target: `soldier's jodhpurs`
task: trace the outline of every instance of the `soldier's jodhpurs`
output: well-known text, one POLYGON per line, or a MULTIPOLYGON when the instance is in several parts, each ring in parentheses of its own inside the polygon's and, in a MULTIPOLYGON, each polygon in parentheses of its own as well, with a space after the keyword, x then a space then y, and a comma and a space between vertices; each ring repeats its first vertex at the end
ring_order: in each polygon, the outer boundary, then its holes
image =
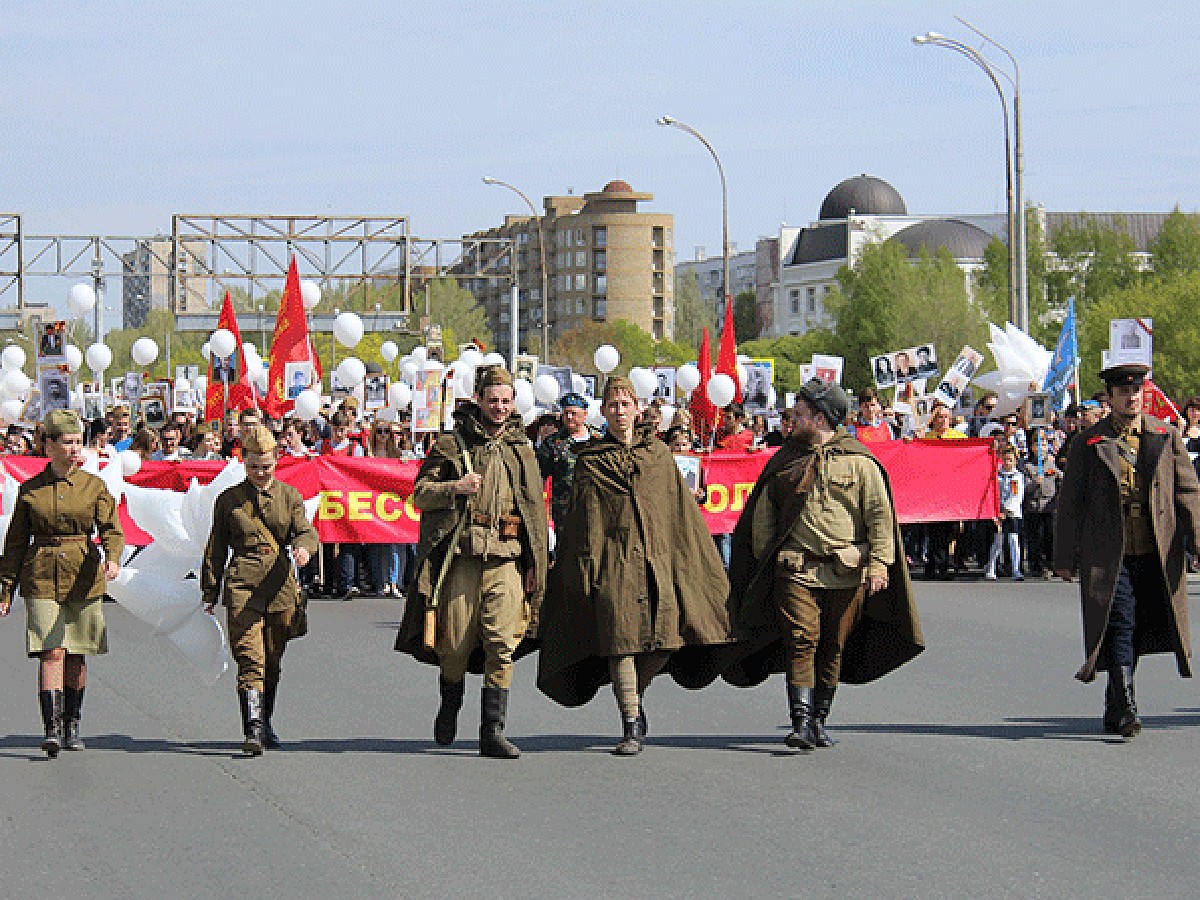
POLYGON ((442 674, 450 682, 462 681, 467 670, 470 655, 477 643, 482 643, 484 654, 484 686, 509 689, 512 679, 513 654, 529 626, 529 612, 524 593, 523 577, 517 559, 487 559, 465 555, 455 557, 448 572, 439 611, 436 647, 442 674))
POLYGON ((798 687, 835 688, 839 682, 843 646, 861 613, 865 590, 863 585, 842 589, 828 589, 804 586, 788 579, 781 570, 777 575, 775 592, 787 662, 786 675, 788 684, 798 687))
POLYGON ((1134 647, 1134 634, 1136 626, 1137 595, 1141 594, 1148 598, 1162 597, 1163 591, 1161 580, 1157 573, 1158 561, 1155 554, 1124 556, 1121 563, 1109 615, 1106 639, 1110 666, 1131 668, 1137 665, 1134 647))
POLYGON ((229 609, 227 619, 231 652, 238 667, 237 684, 238 690, 254 690, 263 691, 267 680, 278 681, 281 661, 288 639, 287 634, 292 614, 291 610, 275 613, 264 613, 245 607, 236 614, 229 609))

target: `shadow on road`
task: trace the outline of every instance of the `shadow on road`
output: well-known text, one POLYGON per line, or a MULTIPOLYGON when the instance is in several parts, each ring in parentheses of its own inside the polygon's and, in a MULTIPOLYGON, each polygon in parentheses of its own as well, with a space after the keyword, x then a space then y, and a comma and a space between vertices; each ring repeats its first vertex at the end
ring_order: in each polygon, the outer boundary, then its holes
MULTIPOLYGON (((1005 719, 1002 723, 990 723, 955 725, 930 723, 872 724, 830 723, 830 730, 857 733, 876 733, 926 735, 956 737, 977 737, 1000 740, 1023 740, 1032 739, 1124 742, 1121 738, 1103 733, 1099 715, 1089 716, 1031 717, 1027 718, 1015 717, 1005 719)), ((1140 717, 1144 727, 1149 730, 1167 730, 1200 726, 1200 710, 1184 709, 1173 715, 1144 715, 1140 717)))

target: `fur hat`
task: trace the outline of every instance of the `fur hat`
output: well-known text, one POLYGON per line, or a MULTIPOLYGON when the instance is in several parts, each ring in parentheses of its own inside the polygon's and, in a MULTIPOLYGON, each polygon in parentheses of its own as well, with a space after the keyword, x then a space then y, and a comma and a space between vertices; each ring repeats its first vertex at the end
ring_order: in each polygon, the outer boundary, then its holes
POLYGON ((850 403, 848 395, 840 386, 815 377, 800 387, 797 394, 823 415, 833 428, 843 423, 849 411, 850 403))

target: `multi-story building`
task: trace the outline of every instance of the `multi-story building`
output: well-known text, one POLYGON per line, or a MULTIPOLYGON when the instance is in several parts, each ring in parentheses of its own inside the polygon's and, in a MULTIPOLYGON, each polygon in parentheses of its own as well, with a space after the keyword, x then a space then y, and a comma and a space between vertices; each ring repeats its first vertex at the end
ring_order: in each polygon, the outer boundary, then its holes
MULTIPOLYGON (((673 215, 638 211, 638 203, 653 200, 653 194, 636 192, 625 181, 614 180, 593 194, 544 197, 540 222, 545 241, 548 329, 551 344, 559 336, 590 321, 624 320, 637 324, 658 340, 674 335, 673 215)), ((477 248, 464 252, 463 269, 486 277, 464 277, 462 283, 486 310, 499 352, 507 356, 511 351, 511 283, 508 278, 515 264, 519 302, 519 350, 541 354, 542 274, 538 219, 527 216, 507 216, 503 225, 464 236, 464 242, 479 241, 477 248), (508 238, 517 251, 515 261, 490 242, 508 238)))
POLYGON ((138 328, 143 326, 150 309, 168 309, 177 314, 195 313, 208 311, 207 288, 210 278, 202 271, 205 250, 203 242, 184 242, 185 253, 175 273, 179 279, 178 303, 171 304, 171 283, 172 241, 166 237, 138 241, 134 249, 122 256, 122 294, 123 328, 138 328))
MULTIPOLYGON (((695 247, 694 259, 677 262, 675 266, 675 276, 677 281, 692 273, 696 275, 701 299, 714 308, 723 312, 721 290, 724 260, 720 255, 709 257, 705 247, 695 247)), ((729 249, 729 262, 731 289, 727 292, 732 298, 746 291, 756 291, 756 251, 738 252, 735 243, 731 242, 729 249)))

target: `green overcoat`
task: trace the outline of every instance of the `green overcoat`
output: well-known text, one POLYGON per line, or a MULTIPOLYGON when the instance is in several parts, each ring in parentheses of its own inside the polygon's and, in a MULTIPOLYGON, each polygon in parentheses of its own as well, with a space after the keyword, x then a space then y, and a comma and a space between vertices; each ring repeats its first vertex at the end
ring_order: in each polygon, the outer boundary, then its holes
POLYGON ((609 436, 593 439, 578 451, 571 500, 564 520, 557 528, 557 557, 543 606, 538 686, 548 697, 566 706, 583 705, 609 680, 608 656, 672 650, 666 671, 683 687, 700 688, 714 681, 733 647, 726 607, 728 584, 721 560, 694 497, 680 475, 671 452, 649 427, 642 427, 628 447, 609 436))
MULTIPOLYGON (((752 551, 752 525, 755 507, 772 478, 812 448, 793 437, 768 461, 748 499, 732 537, 729 608, 734 635, 754 648, 721 672, 726 681, 743 688, 759 684, 772 674, 785 671, 786 656, 779 626, 779 616, 774 598, 776 558, 803 504, 793 503, 791 517, 782 517, 763 557, 755 558, 752 551)), ((888 587, 864 600, 861 618, 850 635, 843 650, 840 681, 855 684, 869 682, 886 674, 923 652, 924 641, 915 604, 899 524, 895 525, 895 560, 888 570, 888 587)), ((834 452, 859 454, 878 462, 866 447, 840 428, 828 447, 834 452)), ((882 464, 880 470, 891 499, 891 486, 882 464)))

